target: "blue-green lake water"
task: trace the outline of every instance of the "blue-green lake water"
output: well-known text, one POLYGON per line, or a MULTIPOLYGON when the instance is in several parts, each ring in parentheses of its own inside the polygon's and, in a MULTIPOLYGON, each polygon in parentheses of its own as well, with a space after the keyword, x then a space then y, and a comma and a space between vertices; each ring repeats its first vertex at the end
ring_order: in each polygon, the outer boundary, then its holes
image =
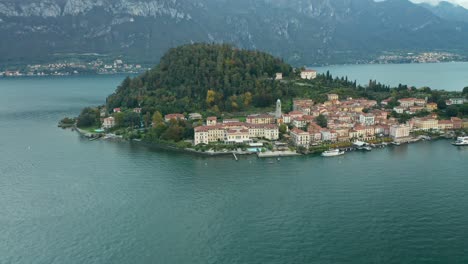
POLYGON ((399 84, 406 84, 411 86, 420 87, 427 86, 436 89, 442 89, 452 91, 459 91, 468 86, 468 62, 450 62, 448 63, 409 64, 383 64, 377 65, 373 64, 353 65, 341 65, 321 67, 314 68, 320 73, 324 73, 328 70, 335 76, 348 76, 349 80, 354 80, 363 85, 367 85, 370 79, 375 80, 388 85, 395 86, 399 84))
POLYGON ((156 263, 409 263, 468 263, 468 148, 455 148, 447 141, 428 142, 376 150, 369 153, 352 152, 338 158, 304 157, 285 158, 272 164, 254 157, 243 157, 237 162, 231 157, 210 158, 159 150, 132 144, 84 140, 73 132, 56 128, 61 117, 77 115, 83 106, 101 104, 124 77, 118 76, 84 77, 0 79, 0 263, 9 264, 156 263))

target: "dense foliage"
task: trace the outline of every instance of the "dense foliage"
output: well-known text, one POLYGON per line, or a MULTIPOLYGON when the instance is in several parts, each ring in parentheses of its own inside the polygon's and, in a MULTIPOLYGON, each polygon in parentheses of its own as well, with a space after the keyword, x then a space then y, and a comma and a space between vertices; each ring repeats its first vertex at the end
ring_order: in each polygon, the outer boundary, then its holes
POLYGON ((84 108, 80 114, 77 119, 77 126, 81 128, 84 128, 98 126, 100 125, 100 113, 99 109, 95 108, 87 107, 88 108, 84 108))
POLYGON ((153 142, 163 141, 178 142, 184 139, 193 139, 194 133, 193 127, 191 123, 184 120, 172 120, 167 123, 162 122, 153 124, 153 128, 149 129, 148 133, 145 136, 145 140, 153 142))
POLYGON ((291 66, 272 56, 265 53, 254 51, 239 50, 227 45, 194 44, 172 49, 162 58, 159 65, 142 75, 132 79, 126 78, 114 94, 107 99, 108 110, 117 107, 136 107, 140 105, 153 111, 158 110, 165 114, 172 112, 185 112, 206 109, 213 109, 217 111, 244 110, 252 105, 260 107, 268 106, 278 98, 288 95, 287 87, 273 80, 275 73, 280 72, 286 77, 292 75, 293 71, 291 66))
POLYGON ((328 121, 326 117, 324 115, 320 114, 321 115, 317 116, 315 120, 318 125, 323 128, 326 128, 327 126, 328 121))

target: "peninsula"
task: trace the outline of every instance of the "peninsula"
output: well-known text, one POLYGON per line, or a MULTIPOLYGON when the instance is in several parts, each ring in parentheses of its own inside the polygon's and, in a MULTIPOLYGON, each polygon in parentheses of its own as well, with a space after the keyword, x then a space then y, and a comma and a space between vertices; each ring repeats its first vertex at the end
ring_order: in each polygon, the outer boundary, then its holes
POLYGON ((295 68, 279 59, 263 52, 238 49, 229 45, 201 44, 191 44, 172 49, 167 52, 156 67, 135 78, 126 78, 113 94, 107 98, 106 105, 85 108, 76 119, 64 119, 61 125, 74 124, 81 130, 91 136, 120 137, 126 139, 166 145, 187 150, 209 153, 269 153, 274 155, 321 152, 330 148, 348 148, 354 145, 409 142, 429 136, 445 135, 453 137, 466 134, 468 129, 468 86, 458 93, 432 89, 426 87, 418 88, 405 85, 390 87, 372 80, 365 86, 358 85, 346 77, 333 77, 330 73, 320 74, 311 69, 295 68))

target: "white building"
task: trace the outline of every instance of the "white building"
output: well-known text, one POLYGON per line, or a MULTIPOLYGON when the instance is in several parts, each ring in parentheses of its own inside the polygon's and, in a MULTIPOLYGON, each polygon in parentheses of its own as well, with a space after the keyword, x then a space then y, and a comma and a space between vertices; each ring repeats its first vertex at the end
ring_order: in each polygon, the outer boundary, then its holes
POLYGON ((203 119, 202 115, 199 113, 190 113, 189 116, 189 120, 199 120, 203 119))
POLYGON ((332 141, 332 135, 330 131, 326 130, 323 130, 319 133, 321 133, 321 139, 324 141, 332 141))
POLYGON ((109 129, 115 126, 115 118, 113 117, 107 117, 109 118, 104 118, 103 121, 102 128, 105 129, 109 129))
POLYGON ((290 135, 293 142, 295 146, 308 147, 310 143, 310 134, 297 128, 295 128, 291 130, 290 135))
POLYGON ((401 106, 397 106, 393 108, 394 111, 399 114, 403 114, 405 111, 407 109, 401 106))
POLYGON ((464 104, 466 101, 466 99, 462 98, 452 98, 446 101, 447 106, 448 105, 457 105, 464 104))
POLYGON ((375 124, 375 116, 372 114, 361 114, 359 118, 359 120, 361 124, 367 126, 371 126, 375 124))
POLYGON ((315 79, 317 76, 317 72, 314 70, 303 70, 305 71, 301 71, 301 78, 304 79, 309 79, 307 80, 315 79))
POLYGON ((194 128, 195 135, 194 136, 194 145, 207 144, 214 142, 235 143, 251 143, 253 138, 264 138, 271 141, 279 139, 279 130, 276 125, 268 124, 251 124, 238 122, 236 123, 226 123, 214 125, 201 126, 194 128))
POLYGON ((401 124, 403 125, 392 125, 390 128, 390 136, 395 139, 409 137, 410 133, 410 126, 405 124, 401 124))
POLYGON ((249 130, 244 128, 234 128, 226 131, 226 136, 225 143, 232 144, 238 144, 251 143, 252 141, 250 138, 249 134, 249 130))
POLYGON ((213 117, 208 117, 207 120, 206 125, 209 126, 216 126, 217 124, 217 117, 211 116, 213 117))
POLYGON ((398 102, 399 102, 401 107, 407 108, 415 105, 415 99, 413 98, 401 98, 403 99, 399 99, 398 102))

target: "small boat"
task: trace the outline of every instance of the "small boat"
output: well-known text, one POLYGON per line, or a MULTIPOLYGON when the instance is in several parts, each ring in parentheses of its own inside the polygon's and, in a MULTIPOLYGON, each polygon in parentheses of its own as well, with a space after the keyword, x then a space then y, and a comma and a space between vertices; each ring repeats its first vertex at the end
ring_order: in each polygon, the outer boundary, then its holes
POLYGON ((468 137, 459 137, 458 136, 457 141, 453 142, 452 144, 455 146, 468 146, 468 137))
POLYGON ((402 143, 396 142, 392 142, 393 145, 400 146, 401 144, 402 143))
POLYGON ((346 153, 343 151, 338 150, 340 149, 334 149, 326 151, 321 154, 324 157, 331 157, 343 155, 346 153))

